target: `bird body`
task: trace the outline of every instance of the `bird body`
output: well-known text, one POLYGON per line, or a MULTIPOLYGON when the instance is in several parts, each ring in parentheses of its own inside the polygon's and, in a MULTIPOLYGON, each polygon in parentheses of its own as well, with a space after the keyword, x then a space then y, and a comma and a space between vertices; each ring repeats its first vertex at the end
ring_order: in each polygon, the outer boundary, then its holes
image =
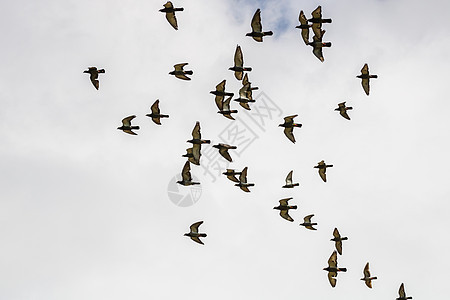
POLYGON ((293 170, 291 170, 288 174, 285 180, 286 184, 281 188, 292 188, 296 186, 299 186, 299 183, 293 183, 292 178, 293 170))
POLYGON ((325 160, 323 160, 319 162, 317 166, 314 166, 314 168, 318 168, 319 169, 318 171, 321 178, 325 183, 326 181, 326 169, 329 167, 333 167, 333 165, 326 165, 324 161, 325 160))
POLYGON ((309 215, 304 217, 304 222, 300 224, 299 225, 303 226, 308 229, 313 230, 318 230, 312 226, 317 225, 317 223, 312 223, 311 220, 311 218, 315 215, 313 214, 309 215))
POLYGON ((363 271, 364 278, 359 279, 365 281, 366 286, 369 286, 367 287, 372 288, 372 284, 371 281, 377 279, 377 277, 372 277, 369 270, 369 263, 367 262, 363 271))
POLYGON ((168 115, 160 114, 159 103, 159 99, 155 101, 151 107, 151 114, 146 114, 146 116, 150 117, 155 124, 161 125, 160 120, 160 118, 167 118, 170 116, 168 115))
POLYGON ((97 69, 97 67, 89 67, 88 70, 83 71, 83 73, 86 73, 90 74, 90 79, 92 83, 97 90, 99 89, 99 85, 98 74, 101 73, 105 73, 105 70, 103 69, 97 69))
POLYGON ((267 31, 263 32, 262 30, 261 17, 261 10, 258 8, 255 13, 253 17, 251 22, 252 32, 246 34, 246 36, 248 36, 252 37, 255 41, 259 42, 263 42, 263 37, 265 36, 269 36, 273 35, 273 31, 267 31))
POLYGON ((178 78, 184 80, 190 80, 192 79, 186 76, 187 75, 192 75, 194 71, 190 70, 185 71, 183 67, 189 64, 187 63, 181 63, 179 64, 174 65, 174 71, 169 72, 170 75, 173 75, 178 78))
POLYGON ((294 206, 288 205, 288 201, 292 199, 292 197, 288 198, 287 198, 279 200, 279 206, 273 208, 273 209, 280 210, 280 216, 285 219, 292 222, 293 221, 294 221, 290 215, 288 213, 289 210, 292 209, 297 209, 297 207, 295 204, 294 206))
POLYGON ((182 179, 181 181, 177 181, 177 183, 186 186, 193 185, 197 185, 201 183, 191 181, 193 180, 190 172, 190 162, 188 161, 186 161, 181 173, 182 179))
POLYGON ((335 109, 335 111, 339 111, 340 115, 345 118, 345 119, 350 120, 350 118, 347 113, 347 110, 351 110, 354 108, 350 107, 348 107, 344 104, 347 102, 343 102, 338 104, 338 108, 335 109))
POLYGON ((159 10, 159 11, 164 13, 166 14, 166 18, 170 25, 176 30, 178 30, 177 20, 175 14, 176 11, 182 11, 185 9, 183 8, 174 8, 172 3, 173 2, 169 1, 165 4, 164 3, 164 8, 159 10))
POLYGON ((206 237, 208 235, 205 233, 200 233, 198 232, 198 228, 203 222, 204 221, 200 221, 195 223, 190 226, 190 231, 189 233, 185 233, 184 236, 188 236, 189 237, 194 241, 198 243, 203 245, 204 243, 198 238, 202 237, 206 237))
POLYGON ((141 127, 137 126, 132 126, 131 124, 131 120, 135 118, 137 116, 133 115, 128 117, 127 117, 122 120, 122 126, 118 127, 117 129, 129 134, 133 135, 137 135, 136 133, 131 130, 137 130, 141 127))
POLYGON ((355 76, 358 78, 362 79, 361 83, 364 90, 367 96, 369 95, 370 89, 370 79, 373 78, 378 78, 378 76, 376 75, 371 75, 369 72, 369 68, 367 63, 366 63, 361 70, 361 75, 355 76))

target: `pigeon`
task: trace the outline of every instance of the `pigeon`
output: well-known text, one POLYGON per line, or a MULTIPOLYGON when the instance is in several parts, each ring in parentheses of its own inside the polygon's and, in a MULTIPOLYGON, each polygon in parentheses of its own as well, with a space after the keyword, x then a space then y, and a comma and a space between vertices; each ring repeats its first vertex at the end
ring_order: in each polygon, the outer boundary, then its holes
POLYGON ((186 149, 187 153, 181 156, 183 157, 187 157, 189 162, 190 162, 196 165, 200 165, 200 158, 201 156, 200 151, 201 146, 198 144, 194 144, 193 147, 189 148, 186 149))
POLYGON ((226 175, 228 179, 234 182, 240 183, 239 182, 239 181, 235 176, 235 175, 239 175, 243 172, 237 172, 233 169, 227 169, 227 171, 223 173, 222 174, 226 175))
POLYGON ((171 75, 175 75, 177 78, 185 80, 190 80, 192 79, 186 76, 187 75, 192 75, 194 71, 190 70, 186 71, 183 70, 184 66, 188 64, 189 63, 182 63, 174 65, 175 70, 168 73, 171 75))
POLYGON ((201 184, 198 182, 194 182, 192 181, 192 177, 190 171, 190 162, 188 161, 187 160, 181 172, 182 178, 182 180, 181 181, 177 181, 177 183, 183 185, 183 186, 196 185, 201 184))
POLYGON ((248 77, 248 73, 245 73, 245 74, 242 81, 243 86, 244 86, 248 83, 249 84, 246 90, 246 98, 250 100, 253 100, 252 95, 252 91, 255 90, 260 89, 257 87, 251 87, 251 82, 249 82, 248 77))
POLYGON ((333 234, 334 238, 330 240, 335 242, 335 245, 336 249, 341 256, 342 254, 342 241, 344 240, 348 240, 348 238, 346 237, 341 237, 341 236, 337 228, 335 228, 333 232, 333 234))
POLYGON ((293 128, 296 127, 302 127, 302 124, 294 123, 293 119, 299 115, 291 115, 293 116, 288 116, 284 118, 284 122, 283 124, 279 124, 279 127, 284 127, 284 133, 288 139, 294 143, 296 142, 293 133, 293 128))
POLYGON ((127 117, 122 120, 122 126, 117 128, 117 129, 121 130, 126 133, 133 135, 137 135, 136 133, 131 130, 138 130, 139 128, 139 126, 132 126, 131 124, 131 120, 135 118, 137 116, 133 115, 127 117))
POLYGON ((241 189, 242 190, 246 192, 250 192, 251 191, 247 188, 255 185, 252 183, 247 183, 247 167, 245 167, 242 171, 239 178, 239 183, 235 184, 235 186, 239 186, 241 189))
POLYGON ((325 183, 326 181, 326 168, 331 167, 333 167, 333 165, 326 165, 324 161, 325 160, 323 160, 319 162, 317 166, 314 166, 314 168, 318 168, 319 169, 318 171, 320 176, 325 183))
POLYGON ((292 188, 296 186, 299 186, 299 183, 293 183, 292 178, 293 170, 291 170, 288 174, 285 180, 286 182, 286 184, 281 188, 292 188))
POLYGON ((229 68, 229 70, 231 70, 235 72, 234 74, 236 79, 238 80, 242 80, 243 72, 246 71, 252 71, 252 68, 250 67, 243 67, 244 62, 243 59, 243 55, 241 49, 239 45, 237 45, 234 57, 234 66, 229 68))
POLYGON ((251 99, 248 98, 249 93, 248 95, 249 90, 251 93, 250 87, 250 83, 246 83, 239 91, 239 98, 233 100, 239 102, 240 105, 244 108, 248 110, 251 110, 248 104, 249 103, 257 102, 255 100, 251 99))
POLYGON ((367 96, 369 95, 370 89, 369 82, 371 77, 372 78, 378 78, 378 76, 376 75, 370 75, 369 72, 369 68, 367 63, 366 63, 361 70, 361 75, 356 76, 357 78, 361 78, 362 80, 362 86, 367 96))
POLYGON ((347 110, 351 110, 354 108, 350 107, 346 107, 345 103, 347 102, 343 102, 338 104, 338 108, 335 109, 335 111, 339 111, 340 115, 345 118, 345 119, 350 120, 350 118, 347 113, 347 110))
POLYGON ((313 23, 311 27, 316 37, 321 39, 323 32, 321 29, 322 23, 330 23, 333 21, 330 19, 322 19, 322 17, 321 6, 318 6, 312 13, 312 18, 308 19, 309 22, 313 23))
POLYGON ((160 118, 167 118, 170 116, 168 115, 160 114, 159 103, 159 99, 155 101, 151 107, 151 114, 146 114, 146 116, 150 117, 155 124, 161 125, 160 120, 160 118))
POLYGON ((301 30, 301 35, 306 45, 308 45, 309 41, 309 27, 310 29, 311 25, 309 25, 307 20, 303 12, 304 11, 300 11, 299 18, 299 22, 302 23, 294 28, 302 29, 301 30))
POLYGON ((412 297, 411 296, 407 297, 406 298, 406 294, 404 290, 404 284, 402 283, 399 289, 398 294, 399 292, 399 297, 395 299, 398 300, 403 300, 412 299, 412 297))
POLYGON ((279 206, 272 208, 275 209, 280 210, 280 216, 285 219, 292 222, 294 221, 292 218, 288 213, 289 209, 297 209, 297 205, 293 206, 288 205, 288 201, 294 198, 291 197, 289 198, 287 198, 279 200, 279 206))
POLYGON ((251 33, 247 33, 246 36, 251 36, 255 41, 259 42, 263 42, 263 37, 265 36, 269 36, 273 35, 273 31, 268 31, 264 32, 262 31, 261 16, 261 10, 258 8, 255 13, 252 19, 251 23, 252 31, 251 33))
POLYGON ((213 145, 213 147, 219 149, 219 152, 222 156, 223 157, 230 162, 232 162, 232 159, 229 153, 228 152, 229 149, 238 149, 236 148, 238 147, 220 143, 216 145, 213 145))
POLYGON ((232 120, 236 120, 232 117, 231 113, 238 113, 238 111, 236 110, 230 110, 230 103, 232 96, 229 96, 226 100, 222 102, 221 107, 218 108, 221 109, 217 112, 223 115, 225 117, 232 120))
POLYGON ((192 132, 192 135, 193 139, 186 141, 193 144, 200 144, 198 145, 205 144, 209 144, 212 142, 209 140, 202 140, 201 138, 200 127, 200 123, 197 121, 195 126, 192 132))
POLYGON ((97 90, 99 89, 99 85, 98 74, 101 73, 105 73, 105 70, 103 69, 99 69, 98 71, 97 67, 89 67, 88 70, 83 71, 83 73, 89 73, 90 75, 90 79, 92 83, 97 90))
POLYGON ((370 288, 372 288, 372 284, 371 281, 377 279, 377 277, 371 277, 371 275, 369 269, 369 263, 367 262, 363 271, 364 278, 359 279, 365 281, 365 284, 370 288))
POLYGON ((169 1, 165 4, 164 3, 164 8, 159 10, 161 12, 167 13, 166 14, 166 19, 175 30, 178 30, 177 20, 175 14, 176 11, 182 11, 185 9, 183 8, 174 8, 172 3, 173 2, 169 1))
POLYGON ((200 239, 200 237, 205 237, 208 235, 205 233, 200 233, 198 232, 198 228, 203 222, 204 221, 200 221, 195 223, 190 226, 190 231, 189 233, 185 233, 184 236, 188 236, 189 237, 194 241, 198 243, 203 245, 204 244, 200 239))
POLYGON ((337 254, 335 250, 330 257, 328 261, 328 267, 327 267, 322 270, 328 271, 328 278, 330 283, 332 287, 335 287, 336 283, 336 279, 333 277, 336 277, 339 271, 340 272, 345 272, 348 270, 345 268, 338 268, 337 265, 337 254))
POLYGON ((331 47, 331 42, 322 42, 323 35, 325 34, 325 30, 322 30, 322 35, 320 38, 315 35, 313 38, 313 41, 307 44, 313 47, 313 53, 322 63, 324 60, 322 48, 325 47, 331 47))
POLYGON ((318 230, 312 226, 317 225, 317 223, 311 223, 311 218, 315 215, 313 214, 309 215, 304 217, 304 222, 300 224, 299 225, 303 226, 308 229, 313 230, 318 230))
POLYGON ((225 87, 226 81, 225 79, 217 85, 215 91, 210 91, 210 93, 215 95, 215 100, 216 104, 219 109, 222 109, 222 101, 223 103, 224 96, 234 96, 234 93, 226 92, 225 91, 225 87))

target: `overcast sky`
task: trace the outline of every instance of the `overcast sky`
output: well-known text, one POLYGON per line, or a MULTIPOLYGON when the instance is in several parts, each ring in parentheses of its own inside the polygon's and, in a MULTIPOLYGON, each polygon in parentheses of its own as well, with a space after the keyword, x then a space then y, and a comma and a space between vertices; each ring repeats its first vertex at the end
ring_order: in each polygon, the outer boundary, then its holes
POLYGON ((1 66, 0 71, 0 298, 5 300, 192 299, 396 299, 399 286, 403 281, 407 295, 416 299, 443 298, 447 293, 450 210, 448 185, 450 109, 448 94, 450 39, 449 5, 445 1, 389 0, 351 0, 329 1, 173 0, 174 5, 185 9, 177 14, 179 30, 175 31, 159 11, 165 1, 145 0, 114 1, 108 0, 0 1, 1 66), (211 91, 225 78, 226 89, 236 94, 241 86, 230 70, 237 43, 242 48, 245 65, 254 68, 249 74, 257 101, 248 113, 235 102, 230 105, 239 111, 234 122, 219 115, 211 91), (201 121, 202 137, 215 143, 234 143, 239 149, 230 151, 233 163, 223 160, 209 144, 202 147, 201 166, 191 165, 191 174, 201 182, 199 190, 172 184, 185 162, 184 154, 196 121, 201 121), (321 63, 304 43, 296 26, 300 9, 308 16, 320 4, 324 18, 332 18, 333 22, 322 26, 333 47, 324 49, 325 62, 321 63), (331 288, 324 269, 333 250, 332 233, 335 226, 347 238, 337 264, 349 270, 338 275, 336 288, 331 288), (248 181, 256 184, 247 194, 220 174, 227 167, 241 170, 248 166, 248 181), (261 8, 263 29, 275 32, 260 44, 247 36, 255 9, 261 8), (283 135, 282 117, 295 114, 303 127, 295 129, 296 145, 283 135), (365 62, 378 78, 371 81, 370 97, 365 95, 357 76, 365 62), (192 81, 183 81, 168 75, 175 64, 184 62, 193 70, 192 81), (158 126, 145 116, 154 100, 160 99, 160 112, 171 115, 158 126), (285 197, 291 197, 293 223, 282 219, 273 208, 285 197), (208 234, 201 246, 183 235, 198 220, 204 221, 199 230, 208 234), (117 130, 124 116, 137 115, 133 122, 141 127, 136 137, 117 130), (97 92, 84 72, 90 65, 105 69, 97 92), (322 160, 335 166, 327 170, 328 182, 323 183, 313 166, 322 160), (369 290, 360 279, 366 261, 376 279, 369 290), (318 231, 310 231, 299 225, 307 214, 315 214, 318 231), (348 122, 333 109, 342 101, 353 107, 348 122), (300 186, 289 190, 281 188, 290 169, 300 186), (175 204, 178 198, 190 194, 197 200, 193 205, 175 204))

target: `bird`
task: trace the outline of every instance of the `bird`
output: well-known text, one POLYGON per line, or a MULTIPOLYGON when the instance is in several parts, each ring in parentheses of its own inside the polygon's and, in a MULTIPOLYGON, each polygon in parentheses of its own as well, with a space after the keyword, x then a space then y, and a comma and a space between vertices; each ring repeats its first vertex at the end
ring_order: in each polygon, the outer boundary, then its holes
POLYGON ((239 175, 243 172, 237 172, 233 169, 226 169, 226 172, 223 172, 222 174, 227 176, 228 179, 234 182, 237 182, 238 184, 239 180, 234 176, 239 175))
POLYGON ((326 181, 326 168, 331 167, 333 167, 333 165, 326 165, 324 161, 325 160, 323 160, 319 162, 317 166, 314 166, 314 168, 318 168, 319 169, 318 171, 320 176, 325 183, 326 181))
POLYGON ((335 245, 336 249, 341 256, 342 254, 342 241, 344 240, 348 240, 348 238, 346 237, 341 237, 341 236, 337 228, 335 228, 333 232, 333 234, 334 238, 330 240, 335 242, 335 245))
POLYGON ((209 140, 202 140, 201 138, 200 127, 200 123, 201 122, 197 121, 195 126, 192 132, 192 135, 193 139, 186 141, 193 144, 197 144, 201 145, 202 144, 209 144, 212 142, 209 140))
POLYGON ((338 268, 337 265, 337 254, 334 250, 328 261, 328 267, 327 267, 322 270, 328 271, 328 278, 330 283, 332 287, 335 287, 336 283, 336 279, 333 277, 336 277, 339 271, 340 272, 345 272, 348 270, 345 268, 338 268))
POLYGON ((403 300, 412 299, 412 297, 411 296, 407 297, 406 298, 406 294, 404 290, 404 285, 403 282, 400 286, 398 293, 399 293, 399 297, 395 299, 398 300, 403 300))
POLYGON ((247 188, 255 185, 252 183, 247 183, 247 167, 245 167, 242 171, 239 177, 239 183, 235 184, 235 186, 239 186, 241 190, 246 191, 244 192, 249 192, 251 191, 247 188))
POLYGON ((243 55, 241 49, 239 45, 238 44, 235 51, 234 60, 234 66, 228 69, 234 71, 235 78, 238 80, 242 80, 243 72, 246 71, 252 71, 252 68, 250 67, 244 67, 243 55))
POLYGON ((223 157, 230 162, 232 162, 232 159, 229 153, 228 152, 229 149, 237 149, 237 147, 236 146, 232 146, 227 144, 220 143, 216 145, 213 145, 213 147, 219 149, 219 152, 222 156, 223 157))
POLYGON ((215 101, 218 108, 221 109, 224 96, 234 96, 234 93, 228 92, 225 91, 225 87, 226 81, 225 79, 219 83, 214 91, 210 91, 210 93, 215 95, 215 101))
POLYGON ((369 68, 367 63, 366 62, 361 70, 361 75, 355 76, 358 78, 362 79, 362 86, 367 96, 369 95, 370 90, 370 86, 369 84, 370 78, 378 78, 378 76, 376 75, 370 75, 369 72, 369 68))
POLYGON ((117 128, 119 130, 121 130, 126 133, 133 135, 137 135, 136 133, 131 130, 138 130, 139 128, 139 126, 132 126, 131 124, 131 120, 132 120, 137 116, 133 115, 127 117, 122 120, 122 126, 117 128))
POLYGON ((300 224, 299 225, 303 226, 308 229, 313 230, 318 230, 312 226, 317 225, 317 223, 311 223, 311 218, 315 215, 313 214, 309 215, 304 217, 304 222, 300 224))
POLYGON ((92 83, 97 90, 99 89, 99 85, 98 74, 101 73, 105 73, 105 70, 103 69, 97 69, 97 67, 89 67, 88 70, 83 71, 83 73, 89 73, 90 75, 90 79, 92 83))
POLYGON ((201 183, 197 182, 193 182, 192 180, 192 177, 190 171, 190 162, 188 161, 186 161, 181 173, 182 179, 181 181, 177 181, 177 183, 182 185, 184 186, 197 185, 201 183))
POLYGON ((200 239, 200 237, 205 237, 208 235, 205 233, 200 233, 198 232, 198 228, 202 223, 203 225, 203 221, 200 221, 195 223, 190 226, 190 231, 189 233, 185 233, 184 236, 188 236, 189 237, 194 241, 200 244, 204 245, 204 244, 200 239))
POLYGON ((239 112, 236 110, 231 110, 230 107, 230 103, 232 96, 229 96, 226 100, 222 102, 220 109, 218 112, 219 113, 223 115, 225 117, 232 120, 236 120, 232 117, 232 115, 230 114, 237 113, 239 112))
POLYGON ((293 119, 299 115, 293 115, 291 116, 284 117, 284 122, 283 124, 279 124, 279 127, 284 127, 284 133, 287 138, 294 143, 296 142, 293 133, 293 128, 296 127, 302 127, 302 124, 296 123, 295 124, 293 119))
POLYGON ((299 183, 293 183, 292 178, 293 170, 291 170, 288 174, 285 180, 286 184, 281 188, 292 188, 296 186, 299 186, 299 183))
POLYGON ((331 47, 331 42, 322 42, 323 35, 325 34, 325 30, 322 30, 322 35, 320 38, 315 35, 314 37, 313 35, 313 41, 308 43, 307 45, 309 45, 313 47, 313 53, 322 63, 324 60, 322 48, 325 47, 331 47))
POLYGON ((269 36, 273 35, 273 31, 268 31, 264 32, 262 31, 261 16, 261 10, 258 8, 255 13, 252 19, 251 23, 252 31, 251 33, 247 33, 246 36, 248 36, 252 37, 255 41, 259 42, 263 42, 263 37, 265 36, 269 36))
POLYGON ((248 77, 248 73, 245 73, 245 74, 242 81, 243 86, 244 86, 248 83, 249 84, 246 90, 246 98, 250 100, 253 100, 252 93, 253 89, 254 90, 260 89, 257 87, 253 87, 251 86, 251 82, 249 82, 248 77))
POLYGON ((187 157, 189 162, 190 162, 196 165, 200 165, 200 160, 201 154, 200 152, 201 148, 199 144, 194 144, 193 147, 187 148, 186 151, 187 153, 181 156, 183 157, 187 157))
POLYGON ((347 110, 351 110, 354 108, 350 107, 348 107, 344 104, 347 102, 343 102, 338 104, 338 108, 335 109, 335 111, 339 111, 340 115, 345 118, 345 119, 350 120, 350 118, 347 113, 347 110))
POLYGON ((180 79, 186 80, 190 80, 192 79, 186 76, 187 75, 192 75, 194 71, 190 70, 186 71, 183 70, 184 66, 188 64, 189 63, 182 63, 174 65, 175 70, 168 73, 171 75, 175 75, 174 76, 180 79))
POLYGON ((174 8, 173 5, 171 1, 168 1, 165 5, 164 3, 164 8, 159 10, 160 12, 164 12, 166 14, 166 18, 170 25, 176 30, 178 30, 177 20, 175 14, 176 11, 182 11, 185 9, 183 8, 174 8))
POLYGON ((170 116, 168 115, 160 114, 159 103, 159 99, 158 99, 152 104, 151 109, 151 114, 146 114, 146 116, 150 117, 155 124, 161 125, 160 118, 167 118, 170 116))
POLYGON ((232 100, 238 102, 244 108, 248 110, 251 110, 248 104, 248 103, 252 103, 256 102, 255 100, 251 99, 248 98, 249 93, 248 95, 249 90, 251 93, 250 87, 250 83, 246 83, 239 91, 239 98, 232 100))
POLYGON ((321 30, 322 23, 332 23, 332 20, 330 19, 322 19, 321 5, 320 7, 320 5, 311 13, 312 17, 313 18, 308 19, 309 22, 313 23, 312 26, 311 26, 314 33, 317 38, 321 38, 323 33, 321 30))
POLYGON ((370 288, 372 288, 372 284, 371 281, 377 279, 377 277, 371 277, 371 275, 369 269, 369 262, 367 262, 364 268, 363 273, 364 277, 359 280, 361 280, 365 281, 365 284, 370 288))
POLYGON ((279 200, 279 206, 272 208, 275 209, 280 210, 280 216, 285 219, 292 222, 294 221, 290 215, 288 213, 289 209, 297 209, 297 207, 296 205, 292 206, 288 205, 288 201, 294 198, 291 197, 289 198, 287 198, 279 200))
POLYGON ((302 29, 301 30, 301 35, 306 45, 308 45, 309 41, 309 28, 312 26, 308 24, 308 21, 304 14, 304 13, 301 9, 299 16, 299 22, 302 23, 294 28, 302 29))

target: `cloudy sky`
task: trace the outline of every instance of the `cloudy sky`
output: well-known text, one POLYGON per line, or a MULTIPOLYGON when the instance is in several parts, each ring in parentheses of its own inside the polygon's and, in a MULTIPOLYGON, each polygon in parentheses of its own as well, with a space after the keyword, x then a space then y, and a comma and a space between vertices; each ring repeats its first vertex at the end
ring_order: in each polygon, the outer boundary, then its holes
POLYGON ((173 4, 186 10, 177 14, 179 30, 175 31, 159 11, 165 1, 18 0, 0 3, 0 33, 2 37, 0 80, 0 169, 0 298, 9 300, 230 299, 395 299, 401 282, 414 300, 446 296, 449 238, 450 190, 447 177, 450 119, 447 87, 450 45, 448 4, 439 0, 355 0, 325 1, 177 0, 173 4), (235 122, 218 115, 213 95, 208 93, 225 78, 227 90, 237 93, 241 85, 229 70, 237 43, 242 47, 245 64, 254 68, 249 74, 257 101, 249 113, 233 102, 231 107, 239 110, 235 122), (210 146, 202 146, 201 166, 192 165, 192 175, 201 182, 200 191, 172 184, 185 162, 184 154, 196 120, 201 122, 203 139, 238 145, 229 164, 210 146), (304 44, 297 28, 300 9, 308 16, 320 4, 325 18, 333 18, 333 24, 324 24, 326 41, 332 41, 332 47, 324 49, 325 62, 321 63, 304 44), (335 246, 329 241, 336 226, 347 237, 337 263, 349 271, 338 275, 336 288, 332 289, 323 270, 335 246), (248 180, 256 185, 246 194, 219 173, 227 167, 240 170, 248 166, 248 180), (256 8, 262 9, 263 29, 275 32, 260 44, 245 36, 256 8), (298 143, 291 143, 278 126, 286 115, 296 115, 303 127, 294 131, 298 143), (208 234, 202 246, 183 236, 190 224, 203 219, 202 231, 208 234), (357 77, 365 62, 379 78, 371 81, 371 96, 366 96, 357 77), (294 223, 283 220, 273 208, 285 197, 292 197, 294 223), (116 130, 124 117, 135 114, 140 129, 135 137, 116 130), (174 64, 184 62, 194 71, 191 81, 183 81, 168 75, 174 64), (158 126, 145 117, 155 99, 160 99, 161 112, 171 115, 158 126), (89 65, 105 69, 97 92, 83 72, 89 65), (371 273, 378 278, 370 291, 360 279, 365 262, 370 262, 371 273), (322 159, 335 166, 327 171, 328 183, 322 182, 313 166, 322 159), (307 214, 315 214, 318 231, 310 231, 298 225, 307 214), (353 107, 348 122, 333 110, 342 101, 353 107), (291 190, 281 188, 290 169, 301 186, 291 190), (180 201, 182 196, 197 200, 192 206, 180 201))

